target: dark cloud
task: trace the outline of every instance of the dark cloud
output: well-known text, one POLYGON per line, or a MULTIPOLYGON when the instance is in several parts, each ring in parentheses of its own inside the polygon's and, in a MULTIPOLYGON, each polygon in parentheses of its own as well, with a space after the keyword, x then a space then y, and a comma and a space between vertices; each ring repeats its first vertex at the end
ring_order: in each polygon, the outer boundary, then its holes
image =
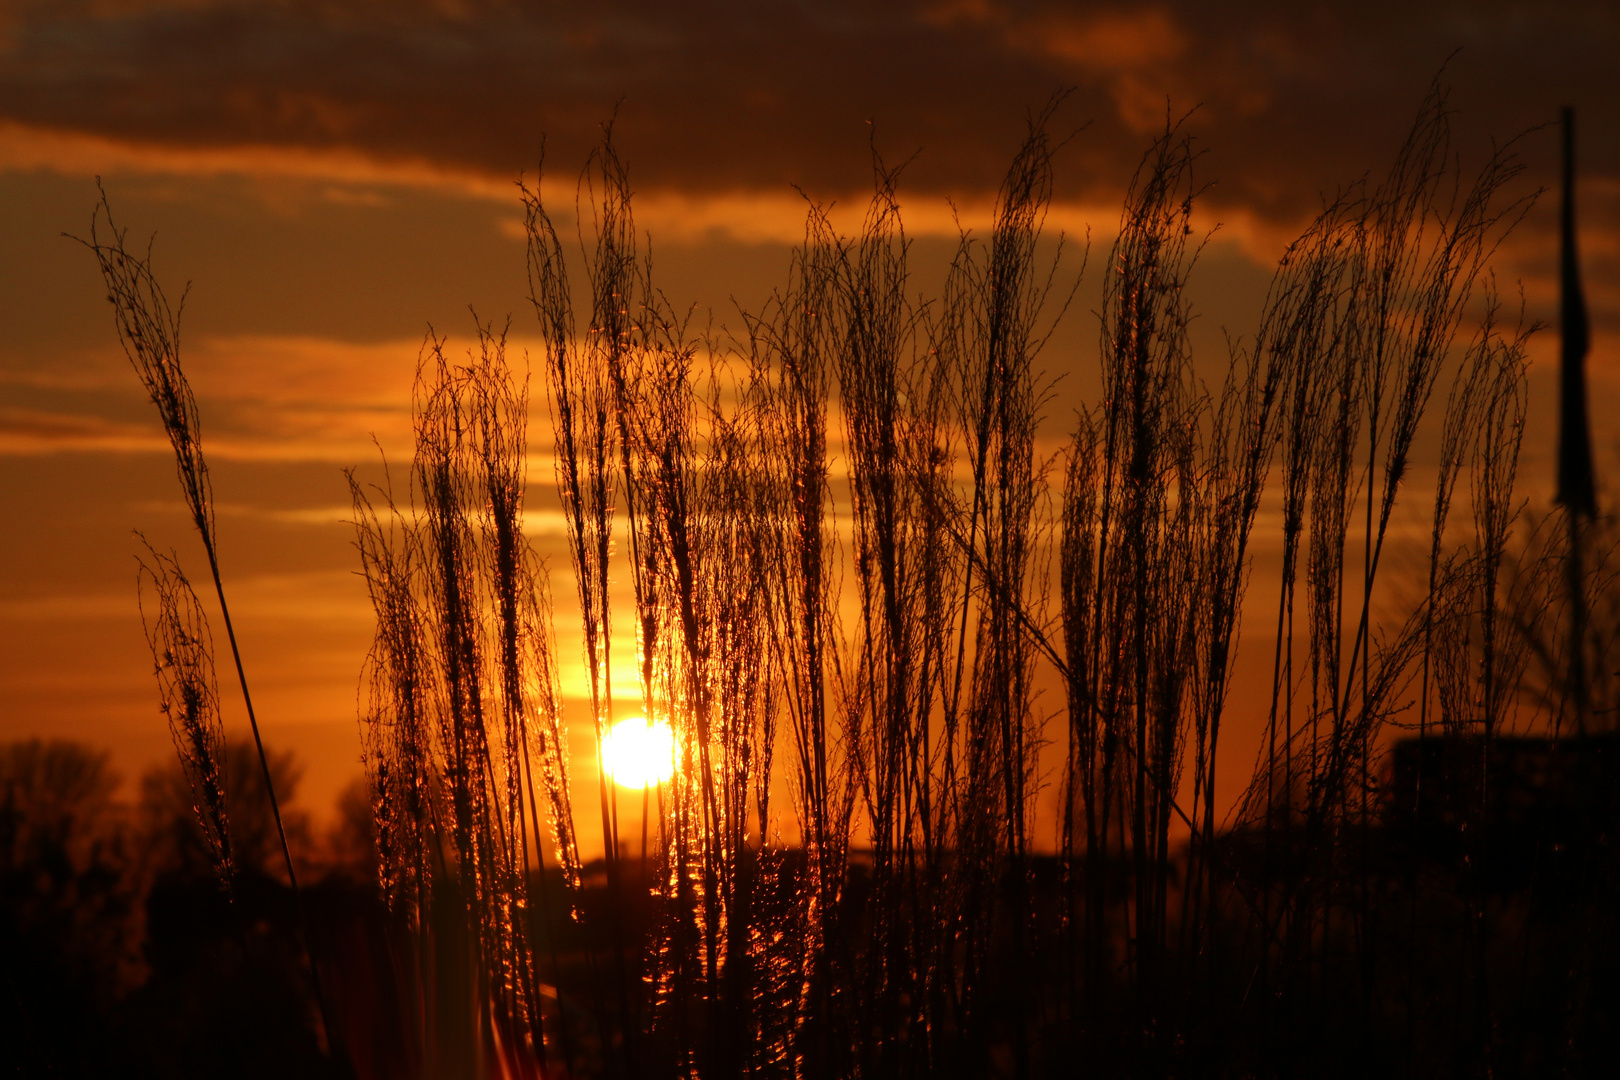
MULTIPOLYGON (((1464 146, 1511 136, 1554 117, 1559 103, 1578 102, 1591 133, 1583 158, 1594 173, 1620 177, 1620 147, 1611 135, 1620 112, 1620 15, 1611 3, 1536 4, 1482 0, 1431 3, 1069 4, 951 0, 875 5, 848 0, 578 4, 463 0, 354 3, 83 0, 10 5, 0 25, 0 117, 23 124, 186 148, 236 146, 358 150, 386 159, 424 161, 504 179, 532 164, 545 134, 558 161, 579 162, 602 120, 618 111, 618 131, 641 185, 699 193, 800 185, 823 192, 853 191, 866 181, 865 121, 876 120, 879 144, 897 158, 925 149, 907 178, 915 190, 967 193, 992 189, 1018 136, 1022 115, 1062 86, 1075 88, 1063 120, 1091 125, 1073 145, 1062 177, 1068 197, 1114 199, 1148 136, 1171 110, 1199 109, 1191 123, 1208 144, 1214 203, 1293 220, 1326 189, 1388 159, 1428 82, 1448 59, 1464 146)), ((1526 145, 1550 161, 1551 139, 1526 145)))
MULTIPOLYGON (((1261 0, 1246 4, 924 0, 877 5, 851 0, 585 4, 505 0, 56 0, 0 7, 0 126, 0 159, 84 173, 189 161, 195 170, 262 172, 276 160, 315 176, 340 157, 356 182, 451 175, 507 200, 512 177, 534 167, 544 138, 554 176, 577 169, 610 116, 651 221, 740 236, 793 236, 799 205, 788 185, 847 201, 869 184, 868 134, 892 161, 916 156, 904 178, 913 211, 934 210, 933 230, 952 228, 938 195, 969 205, 993 192, 1030 112, 1067 87, 1059 128, 1084 130, 1063 151, 1058 196, 1103 230, 1144 147, 1170 116, 1183 116, 1202 143, 1206 221, 1222 220, 1267 263, 1328 193, 1388 163, 1436 74, 1451 87, 1457 148, 1466 164, 1515 136, 1527 168, 1519 194, 1556 184, 1556 115, 1565 102, 1579 107, 1588 289, 1600 333, 1620 330, 1620 7, 1604 1, 1531 4, 1512 0, 1443 0, 1428 4, 1261 0)), ((1554 218, 1550 199, 1518 230, 1499 267, 1526 281, 1533 311, 1545 316, 1553 285, 1554 218)))

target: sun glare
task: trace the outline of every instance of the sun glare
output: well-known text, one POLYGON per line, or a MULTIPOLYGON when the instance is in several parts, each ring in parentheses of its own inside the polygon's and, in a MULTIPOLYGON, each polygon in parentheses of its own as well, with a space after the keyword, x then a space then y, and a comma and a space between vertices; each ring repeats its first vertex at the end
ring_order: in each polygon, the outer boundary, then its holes
POLYGON ((634 789, 647 788, 668 780, 673 771, 674 737, 669 725, 662 721, 649 722, 638 717, 615 723, 602 743, 603 768, 619 786, 634 789))

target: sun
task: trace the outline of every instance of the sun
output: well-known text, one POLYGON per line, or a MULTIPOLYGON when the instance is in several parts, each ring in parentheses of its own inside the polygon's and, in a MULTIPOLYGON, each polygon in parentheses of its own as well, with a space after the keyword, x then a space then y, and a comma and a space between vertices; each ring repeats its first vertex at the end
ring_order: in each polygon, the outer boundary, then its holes
POLYGON ((603 742, 601 753, 604 771, 622 788, 643 789, 667 781, 672 774, 674 765, 674 735, 668 724, 662 721, 650 722, 640 717, 621 721, 613 725, 603 742))

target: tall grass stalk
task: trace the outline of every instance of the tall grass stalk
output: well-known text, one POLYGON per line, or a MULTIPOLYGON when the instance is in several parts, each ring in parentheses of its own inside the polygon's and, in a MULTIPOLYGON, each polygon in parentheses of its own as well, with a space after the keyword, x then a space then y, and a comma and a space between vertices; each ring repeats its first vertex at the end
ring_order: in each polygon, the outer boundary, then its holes
MULTIPOLYGON (((94 255, 100 268, 120 344, 155 408, 173 451, 183 500, 205 551, 278 836, 285 869, 298 911, 300 938, 329 1046, 335 1037, 313 956, 309 951, 299 885, 224 588, 218 558, 211 479, 202 448, 200 419, 195 398, 180 361, 180 324, 185 297, 172 306, 152 270, 150 245, 144 255, 129 251, 126 230, 117 228, 104 188, 100 203, 92 215, 89 240, 78 240, 94 255)), ((172 632, 201 611, 189 602, 196 600, 175 565, 156 559, 155 576, 164 605, 158 625, 172 632), (171 598, 179 623, 169 619, 171 598)), ((204 743, 189 738, 180 758, 187 763, 204 743)), ((191 766, 203 780, 212 770, 197 761, 191 766)), ((211 836, 217 825, 203 820, 204 834, 211 836)), ((165 663, 159 661, 160 686, 164 684, 165 663)), ((181 675, 188 680, 200 672, 196 668, 181 675)), ((222 840, 218 850, 222 860, 227 852, 222 840)), ((208 814, 206 798, 200 816, 208 814)))
POLYGON ((149 562, 140 559, 138 575, 143 621, 159 687, 160 708, 168 720, 177 755, 194 800, 193 806, 203 840, 228 896, 234 887, 235 863, 231 846, 223 768, 225 745, 215 674, 212 637, 206 613, 173 555, 165 556, 148 546, 149 562), (145 599, 149 589, 156 596, 157 613, 147 613, 145 599))

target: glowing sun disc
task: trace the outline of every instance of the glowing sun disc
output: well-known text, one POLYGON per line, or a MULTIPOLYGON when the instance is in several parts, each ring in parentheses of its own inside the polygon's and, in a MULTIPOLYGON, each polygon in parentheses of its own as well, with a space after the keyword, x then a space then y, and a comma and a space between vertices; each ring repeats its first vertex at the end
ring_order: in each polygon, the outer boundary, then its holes
POLYGON ((604 769, 620 787, 639 789, 650 787, 668 780, 672 774, 674 765, 674 736, 668 724, 661 721, 650 722, 636 718, 621 721, 613 725, 602 744, 602 761, 604 769))

